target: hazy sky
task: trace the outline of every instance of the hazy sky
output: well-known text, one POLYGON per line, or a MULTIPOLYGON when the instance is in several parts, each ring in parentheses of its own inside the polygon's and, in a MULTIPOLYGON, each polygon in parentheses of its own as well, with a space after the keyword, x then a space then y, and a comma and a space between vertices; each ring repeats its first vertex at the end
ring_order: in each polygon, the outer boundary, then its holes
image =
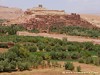
POLYGON ((15 7, 16 7, 24 9, 31 8, 37 6, 39 4, 45 5, 43 6, 49 9, 55 9, 66 10, 66 12, 68 12, 69 14, 69 12, 84 13, 100 13, 100 0, 0 0, 0 5, 4 6, 15 7))

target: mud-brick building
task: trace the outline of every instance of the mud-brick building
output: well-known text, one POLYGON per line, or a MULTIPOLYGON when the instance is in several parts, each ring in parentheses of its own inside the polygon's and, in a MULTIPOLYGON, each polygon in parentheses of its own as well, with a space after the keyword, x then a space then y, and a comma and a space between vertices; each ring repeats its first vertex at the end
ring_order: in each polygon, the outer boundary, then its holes
POLYGON ((24 15, 28 16, 29 18, 24 21, 23 25, 26 29, 30 30, 35 29, 37 29, 41 32, 49 32, 50 27, 55 26, 53 25, 57 25, 59 27, 64 25, 69 26, 70 25, 75 26, 73 25, 80 26, 86 27, 84 26, 88 27, 86 26, 91 27, 92 27, 92 24, 91 24, 85 20, 81 18, 79 14, 74 13, 68 14, 66 14, 64 10, 49 10, 45 8, 41 5, 37 6, 39 7, 35 7, 31 9, 27 9, 27 11, 25 11, 24 15))
POLYGON ((42 5, 38 5, 40 6, 29 9, 26 10, 23 15, 18 18, 11 23, 14 23, 24 25, 22 26, 28 30, 37 29, 41 32, 49 32, 49 31, 52 26, 62 27, 63 25, 68 26, 72 25, 70 26, 76 26, 89 27, 93 27, 93 25, 87 21, 82 18, 81 17, 80 15, 75 13, 67 14, 66 13, 64 10, 49 10, 42 6, 42 5))

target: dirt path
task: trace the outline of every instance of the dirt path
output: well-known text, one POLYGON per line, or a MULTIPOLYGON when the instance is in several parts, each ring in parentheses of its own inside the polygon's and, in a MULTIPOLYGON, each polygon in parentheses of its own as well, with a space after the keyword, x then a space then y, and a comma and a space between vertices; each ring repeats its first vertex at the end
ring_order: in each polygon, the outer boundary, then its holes
MULTIPOLYGON (((71 62, 73 63, 75 67, 80 66, 81 66, 82 72, 96 72, 100 73, 100 66, 96 66, 92 64, 88 64, 75 62, 71 62)), ((64 65, 65 62, 61 61, 59 63, 63 65, 64 65)), ((76 70, 76 69, 75 68, 75 70, 76 70)))
POLYGON ((40 33, 36 33, 22 32, 18 32, 17 35, 22 36, 22 35, 25 36, 39 36, 48 37, 60 39, 67 38, 68 41, 72 41, 83 42, 92 42, 98 44, 100 44, 100 39, 96 39, 90 38, 79 36, 72 36, 61 34, 54 34, 40 33))
POLYGON ((96 66, 91 64, 83 64, 85 63, 81 64, 83 63, 74 62, 74 64, 76 67, 80 65, 82 69, 83 72, 99 72, 100 74, 100 66, 96 66))

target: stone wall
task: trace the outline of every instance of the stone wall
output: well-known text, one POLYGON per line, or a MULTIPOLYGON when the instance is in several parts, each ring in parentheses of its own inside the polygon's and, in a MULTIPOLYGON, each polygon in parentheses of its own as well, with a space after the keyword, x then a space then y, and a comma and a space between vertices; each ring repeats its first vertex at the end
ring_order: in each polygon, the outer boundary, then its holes
POLYGON ((28 15, 33 15, 31 14, 37 15, 41 15, 39 14, 44 15, 64 15, 65 13, 65 11, 63 10, 31 10, 27 9, 29 10, 25 11, 25 14, 28 15))
POLYGON ((64 15, 66 13, 62 10, 63 11, 55 10, 38 10, 34 11, 34 14, 40 14, 53 15, 64 15))

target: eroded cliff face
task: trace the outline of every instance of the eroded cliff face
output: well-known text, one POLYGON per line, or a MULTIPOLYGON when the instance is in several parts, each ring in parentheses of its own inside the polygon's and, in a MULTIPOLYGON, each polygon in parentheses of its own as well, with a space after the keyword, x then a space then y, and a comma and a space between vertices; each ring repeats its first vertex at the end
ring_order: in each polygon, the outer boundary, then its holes
POLYGON ((23 13, 22 9, 16 8, 12 8, 1 6, 0 7, 0 19, 15 19, 21 16, 23 13))

